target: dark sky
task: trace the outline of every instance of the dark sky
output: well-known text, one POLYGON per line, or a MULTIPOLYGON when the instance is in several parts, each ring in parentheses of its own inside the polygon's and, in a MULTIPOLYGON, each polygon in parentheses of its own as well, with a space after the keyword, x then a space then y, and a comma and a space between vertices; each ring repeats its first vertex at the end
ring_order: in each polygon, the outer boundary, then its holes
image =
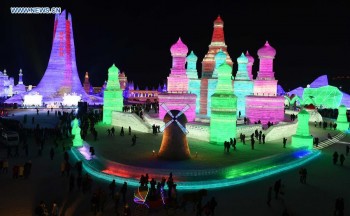
POLYGON ((201 71, 200 62, 208 50, 213 30, 213 22, 219 13, 224 21, 225 38, 229 53, 235 64, 233 70, 235 75, 237 68, 236 59, 242 51, 248 50, 256 59, 254 75, 258 68, 257 50, 268 40, 277 51, 274 66, 276 77, 285 90, 308 84, 319 75, 327 74, 331 77, 337 75, 350 75, 350 10, 345 1, 328 1, 324 0, 302 1, 280 1, 279 5, 261 1, 211 1, 207 3, 201 1, 190 3, 186 1, 161 1, 157 4, 150 1, 107 1, 115 4, 95 0, 93 4, 77 1, 68 4, 60 0, 13 0, 0 3, 0 70, 7 69, 8 74, 14 76, 18 74, 19 68, 23 68, 25 84, 37 84, 45 71, 51 49, 54 15, 10 15, 10 6, 59 6, 67 10, 72 14, 78 71, 81 79, 87 70, 90 75, 90 82, 95 86, 101 86, 107 77, 107 70, 113 63, 127 75, 128 80, 132 80, 142 88, 147 85, 156 86, 164 81, 170 72, 171 64, 170 46, 181 36, 183 42, 199 57, 198 70, 201 71))

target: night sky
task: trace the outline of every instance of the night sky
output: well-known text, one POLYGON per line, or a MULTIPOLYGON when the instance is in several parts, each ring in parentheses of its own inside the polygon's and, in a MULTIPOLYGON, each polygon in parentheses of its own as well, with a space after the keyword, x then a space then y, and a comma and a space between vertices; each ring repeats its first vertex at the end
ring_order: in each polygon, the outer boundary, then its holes
MULTIPOLYGON (((16 83, 19 69, 23 68, 25 84, 37 85, 46 69, 51 49, 54 15, 10 15, 10 6, 58 6, 68 10, 72 14, 77 64, 81 81, 87 70, 90 75, 90 81, 93 86, 101 86, 107 77, 107 70, 114 62, 121 71, 125 71, 129 81, 133 80, 140 88, 156 86, 165 81, 170 71, 171 63, 170 47, 181 36, 183 41, 198 57, 198 71, 201 72, 201 62, 208 49, 211 40, 214 20, 220 14, 224 22, 225 38, 229 54, 235 63, 233 69, 234 75, 237 70, 236 58, 247 49, 256 59, 253 73, 255 77, 258 66, 257 51, 267 40, 278 51, 274 63, 275 76, 286 91, 300 86, 304 87, 320 75, 328 74, 331 82, 331 78, 338 75, 350 75, 350 10, 345 1, 328 1, 324 0, 304 1, 282 1, 278 4, 261 1, 255 3, 251 1, 216 1, 191 3, 184 1, 162 1, 157 4, 150 1, 108 1, 114 4, 97 1, 93 4, 76 1, 68 4, 58 0, 35 1, 31 0, 13 0, 0 3, 0 71, 6 68, 9 75, 15 77, 16 83)), ((343 85, 343 90, 349 91, 349 80, 338 85, 343 85)))

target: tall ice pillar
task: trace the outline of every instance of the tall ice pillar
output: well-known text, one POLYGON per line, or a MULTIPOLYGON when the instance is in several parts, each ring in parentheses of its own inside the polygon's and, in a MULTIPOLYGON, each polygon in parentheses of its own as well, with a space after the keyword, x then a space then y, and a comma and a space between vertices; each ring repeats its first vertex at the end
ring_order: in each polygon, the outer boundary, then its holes
POLYGON ((211 97, 211 108, 210 131, 210 142, 216 143, 223 144, 223 142, 236 137, 236 123, 237 119, 236 115, 237 101, 237 97, 233 93, 232 81, 231 80, 232 67, 224 62, 218 69, 218 81, 215 93, 211 97))
POLYGON ((309 121, 310 115, 307 111, 303 109, 298 114, 298 124, 296 134, 292 136, 292 141, 291 146, 294 148, 303 148, 312 149, 313 147, 313 138, 310 134, 309 129, 309 121))
POLYGON ((104 95, 103 116, 103 123, 107 124, 111 124, 112 120, 112 111, 122 111, 123 107, 123 92, 121 88, 120 89, 120 85, 118 77, 119 69, 113 64, 108 70, 108 79, 106 88, 104 91, 104 95))

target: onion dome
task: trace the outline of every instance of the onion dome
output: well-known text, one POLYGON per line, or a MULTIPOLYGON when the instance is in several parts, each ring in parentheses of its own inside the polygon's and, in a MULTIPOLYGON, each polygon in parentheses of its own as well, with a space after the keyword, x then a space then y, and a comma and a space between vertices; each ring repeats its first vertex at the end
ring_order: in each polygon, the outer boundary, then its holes
POLYGON ((258 51, 258 56, 261 58, 274 58, 276 54, 276 50, 272 47, 270 45, 267 40, 265 44, 262 48, 261 47, 258 51))
POLYGON ((221 50, 223 49, 220 49, 215 56, 215 61, 218 66, 222 64, 226 61, 227 55, 221 50))
POLYGON ((239 64, 247 64, 248 63, 248 59, 244 54, 243 52, 240 57, 237 58, 238 65, 239 64))
POLYGON ((197 57, 192 50, 191 53, 187 56, 186 60, 189 61, 197 61, 198 58, 197 57))
POLYGON ((171 46, 171 49, 170 49, 172 56, 186 56, 188 52, 188 48, 187 47, 181 40, 181 38, 179 38, 177 42, 171 46))
POLYGON ((108 73, 117 73, 118 75, 119 70, 115 65, 114 63, 108 70, 108 73))
POLYGON ((248 59, 248 63, 249 63, 253 64, 254 62, 254 58, 250 55, 248 51, 246 51, 246 55, 245 55, 248 59))

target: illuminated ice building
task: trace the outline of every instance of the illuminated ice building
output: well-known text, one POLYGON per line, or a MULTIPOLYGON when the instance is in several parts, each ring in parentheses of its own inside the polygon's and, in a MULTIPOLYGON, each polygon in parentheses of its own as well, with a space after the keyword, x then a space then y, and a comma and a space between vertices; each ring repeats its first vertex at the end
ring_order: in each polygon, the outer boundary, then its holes
POLYGON ((273 60, 276 54, 276 51, 267 41, 264 46, 258 50, 258 54, 260 62, 259 69, 256 79, 254 81, 254 95, 248 96, 246 98, 246 116, 251 123, 257 122, 260 120, 263 125, 269 122, 277 123, 284 120, 284 96, 277 96, 277 80, 275 80, 273 68, 273 60))
POLYGON ((223 27, 224 27, 224 22, 219 15, 214 22, 214 28, 211 42, 209 46, 209 51, 205 56, 202 62, 202 72, 200 88, 200 108, 199 113, 205 115, 210 115, 210 99, 216 88, 217 78, 217 73, 218 72, 214 73, 215 66, 221 66, 216 64, 215 57, 217 53, 221 50, 226 56, 226 63, 232 67, 233 63, 227 51, 227 47, 225 43, 223 27))
POLYGON ((8 76, 6 70, 6 68, 2 73, 0 70, 0 97, 8 97, 12 96, 13 92, 14 83, 14 79, 13 78, 8 76))
MULTIPOLYGON (((24 93, 18 94, 7 100, 6 103, 15 103, 22 104, 32 100, 32 95, 42 95, 42 103, 49 105, 50 104, 59 104, 65 101, 64 97, 68 97, 77 100, 79 99, 90 104, 102 104, 103 100, 102 97, 93 96, 86 93, 83 87, 78 74, 76 63, 75 50, 72 25, 72 19, 69 13, 67 18, 64 10, 60 15, 55 16, 52 47, 50 56, 47 68, 39 84, 32 90, 24 93)), ((70 101, 70 103, 77 104, 78 101, 70 101)))
POLYGON ((237 116, 236 118, 237 101, 237 97, 234 95, 233 90, 231 77, 232 75, 232 67, 226 63, 225 63, 217 68, 218 76, 218 80, 216 88, 214 93, 211 97, 211 108, 210 131, 210 142, 218 143, 222 144, 223 142, 235 137, 236 137, 236 124, 237 116))
MULTIPOLYGON (((179 38, 177 42, 171 46, 172 64, 171 71, 167 79, 167 92, 162 93, 158 95, 159 104, 165 104, 169 110, 182 110, 187 104, 190 107, 185 112, 187 119, 190 122, 194 121, 196 116, 196 95, 189 93, 189 79, 187 75, 185 66, 186 62, 186 56, 188 52, 187 46, 179 38)), ((162 121, 167 111, 160 106, 159 113, 159 117, 162 121)))
POLYGON ((330 85, 328 81, 327 75, 322 75, 316 79, 310 84, 305 88, 299 87, 286 93, 290 96, 285 96, 287 104, 291 105, 295 103, 302 105, 306 105, 311 104, 319 108, 323 108, 338 109, 339 106, 343 105, 348 108, 350 107, 350 95, 346 93, 341 91, 338 87, 330 85))
POLYGON ((252 95, 253 93, 253 82, 251 79, 247 69, 247 65, 249 62, 247 57, 242 53, 242 54, 238 59, 237 57, 238 69, 234 82, 234 93, 237 97, 237 114, 238 116, 240 111, 241 116, 245 116, 246 102, 246 96, 252 95))

